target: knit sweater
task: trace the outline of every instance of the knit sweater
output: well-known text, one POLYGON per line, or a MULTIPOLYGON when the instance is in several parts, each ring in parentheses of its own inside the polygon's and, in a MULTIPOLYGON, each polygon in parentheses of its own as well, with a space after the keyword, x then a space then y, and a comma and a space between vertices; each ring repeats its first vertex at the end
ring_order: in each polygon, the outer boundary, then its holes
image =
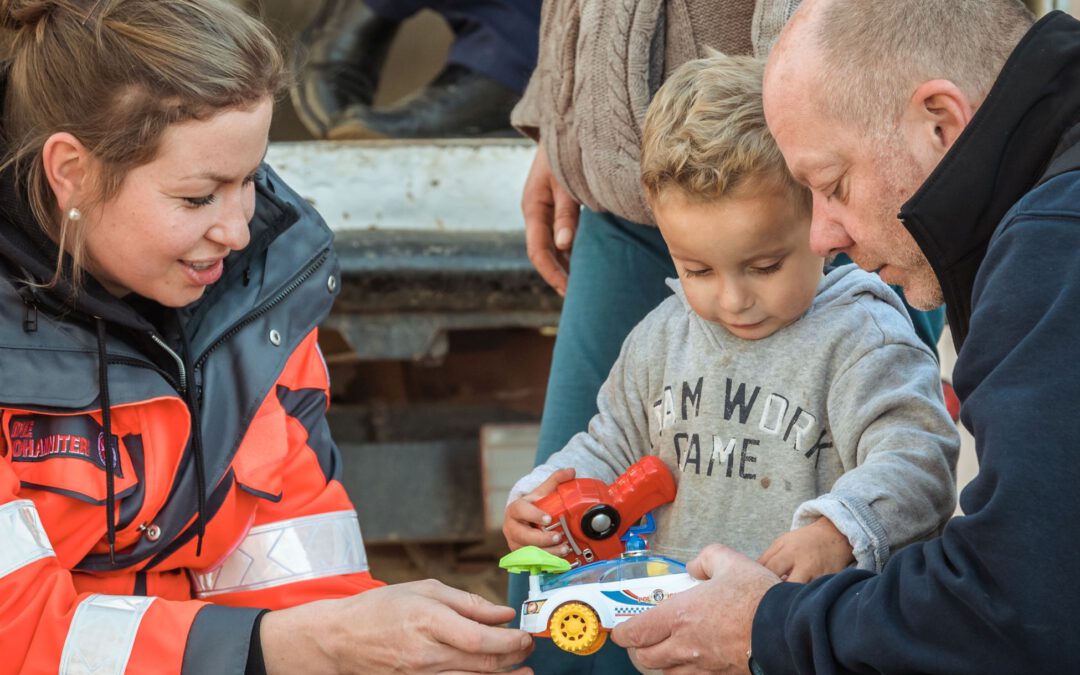
POLYGON ((577 200, 596 211, 608 211, 637 223, 655 223, 639 185, 639 154, 642 124, 650 100, 667 75, 686 61, 705 56, 709 47, 728 54, 754 54, 764 57, 799 0, 633 0, 545 0, 542 9, 538 63, 523 97, 510 117, 517 129, 543 143, 555 177, 577 200))

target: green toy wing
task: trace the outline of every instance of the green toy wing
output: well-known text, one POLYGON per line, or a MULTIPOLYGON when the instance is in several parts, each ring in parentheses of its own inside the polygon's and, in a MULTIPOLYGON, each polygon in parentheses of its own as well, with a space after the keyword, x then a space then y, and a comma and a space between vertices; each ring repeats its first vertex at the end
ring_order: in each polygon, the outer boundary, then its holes
POLYGON ((513 574, 527 572, 531 575, 542 573, 561 573, 571 570, 570 563, 563 559, 534 546, 526 546, 512 552, 501 558, 499 564, 501 568, 513 574))

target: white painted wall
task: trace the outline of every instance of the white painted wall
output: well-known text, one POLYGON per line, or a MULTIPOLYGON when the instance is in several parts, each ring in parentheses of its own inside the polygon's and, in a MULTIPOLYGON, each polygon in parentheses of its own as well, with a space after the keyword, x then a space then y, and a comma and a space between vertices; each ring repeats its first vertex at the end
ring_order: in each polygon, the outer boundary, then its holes
POLYGON ((478 231, 524 231, 520 209, 521 191, 535 152, 535 144, 527 139, 405 142, 401 141, 331 142, 311 141, 271 143, 266 159, 292 188, 312 203, 335 232, 360 229, 478 231))

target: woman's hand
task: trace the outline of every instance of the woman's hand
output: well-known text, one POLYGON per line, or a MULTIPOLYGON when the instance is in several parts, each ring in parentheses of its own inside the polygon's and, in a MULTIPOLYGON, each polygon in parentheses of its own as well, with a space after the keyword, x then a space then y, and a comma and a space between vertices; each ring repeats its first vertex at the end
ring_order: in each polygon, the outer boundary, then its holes
POLYGON ((524 186, 521 205, 525 223, 528 256, 534 267, 544 280, 561 295, 565 295, 569 271, 569 254, 577 227, 580 210, 579 204, 552 174, 544 146, 539 145, 524 186))
MULTIPOLYGON (((319 601, 266 614, 260 624, 260 637, 268 675, 282 675, 302 672, 323 673, 477 673, 500 672, 524 660, 532 648, 532 636, 522 631, 497 626, 514 618, 514 610, 491 603, 474 594, 454 589, 432 579, 377 588, 349 598, 319 601)), ((519 675, 531 673, 531 669, 519 668, 510 672, 519 675)))
POLYGON ((534 490, 508 505, 504 515, 503 532, 510 549, 515 550, 524 546, 537 546, 556 556, 566 555, 570 550, 563 538, 561 532, 545 531, 541 529, 551 524, 551 518, 547 513, 535 505, 536 501, 554 492, 559 484, 573 479, 575 475, 574 469, 559 469, 534 490))

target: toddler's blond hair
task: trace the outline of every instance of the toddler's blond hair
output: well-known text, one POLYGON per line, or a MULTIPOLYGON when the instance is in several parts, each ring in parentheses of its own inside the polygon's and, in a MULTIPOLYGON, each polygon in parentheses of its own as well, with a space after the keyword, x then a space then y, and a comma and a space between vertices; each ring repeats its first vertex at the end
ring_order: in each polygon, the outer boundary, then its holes
POLYGON ((745 56, 728 56, 713 52, 710 56, 685 63, 674 72, 658 91, 649 107, 644 124, 641 157, 641 180, 649 202, 654 203, 673 187, 691 201, 702 202, 743 195, 749 190, 785 190, 809 211, 810 193, 793 179, 775 142, 767 128, 762 105, 763 60, 745 56))

